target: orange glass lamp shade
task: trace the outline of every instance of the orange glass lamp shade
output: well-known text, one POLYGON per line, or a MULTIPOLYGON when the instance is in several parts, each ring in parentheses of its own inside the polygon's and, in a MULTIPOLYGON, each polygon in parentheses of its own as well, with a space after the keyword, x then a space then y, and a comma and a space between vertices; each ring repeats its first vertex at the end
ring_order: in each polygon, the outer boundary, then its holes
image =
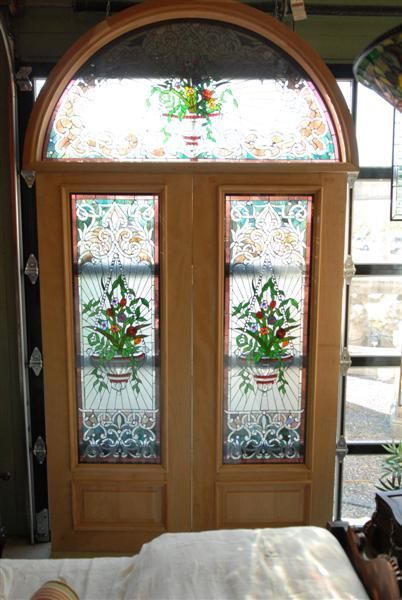
POLYGON ((372 89, 389 102, 398 110, 402 112, 402 25, 387 32, 370 44, 361 54, 356 60, 353 68, 355 77, 358 82, 372 89))

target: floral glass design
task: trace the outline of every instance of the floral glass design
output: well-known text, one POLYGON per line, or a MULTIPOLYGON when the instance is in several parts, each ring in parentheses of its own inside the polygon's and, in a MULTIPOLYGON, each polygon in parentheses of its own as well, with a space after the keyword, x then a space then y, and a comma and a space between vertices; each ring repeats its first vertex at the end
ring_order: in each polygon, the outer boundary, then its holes
POLYGON ((81 462, 160 462, 160 448, 158 381, 158 278, 158 197, 151 195, 107 195, 71 194, 74 271, 74 292, 76 325, 78 420, 79 430, 79 458, 81 462))
POLYGON ((151 161, 339 161, 339 150, 334 125, 323 99, 308 76, 296 62, 268 40, 241 28, 212 21, 183 20, 155 25, 130 32, 101 49, 75 74, 61 96, 51 119, 43 153, 47 160, 151 161))
POLYGON ((312 200, 310 196, 277 196, 255 195, 251 196, 227 195, 226 200, 226 269, 225 312, 225 352, 226 356, 224 422, 224 462, 304 462, 304 424, 306 380, 308 305, 312 200))
POLYGON ((273 80, 242 80, 189 82, 189 80, 126 79, 78 80, 72 82, 64 94, 53 119, 46 150, 46 159, 95 159, 121 161, 181 161, 196 160, 223 161, 322 160, 333 161, 338 159, 336 142, 331 123, 313 86, 307 81, 300 81, 295 88, 273 80))

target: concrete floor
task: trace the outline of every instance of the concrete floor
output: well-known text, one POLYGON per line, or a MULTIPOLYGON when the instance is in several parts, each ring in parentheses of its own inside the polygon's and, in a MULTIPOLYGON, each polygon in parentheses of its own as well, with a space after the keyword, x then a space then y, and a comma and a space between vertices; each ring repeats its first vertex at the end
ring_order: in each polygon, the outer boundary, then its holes
POLYGON ((7 558, 18 559, 22 558, 27 559, 42 559, 50 557, 51 549, 51 544, 49 543, 30 544, 29 540, 25 538, 15 537, 8 538, 4 549, 2 558, 7 558))

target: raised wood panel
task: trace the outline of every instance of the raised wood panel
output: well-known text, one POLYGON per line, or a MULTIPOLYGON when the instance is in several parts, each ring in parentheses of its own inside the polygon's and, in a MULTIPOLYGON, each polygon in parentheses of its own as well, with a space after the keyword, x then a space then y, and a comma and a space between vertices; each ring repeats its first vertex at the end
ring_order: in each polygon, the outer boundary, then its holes
POLYGON ((306 484, 281 484, 243 485, 217 484, 217 504, 218 508, 217 523, 217 528, 234 527, 262 527, 292 525, 301 525, 306 523, 310 496, 310 486, 306 484))
POLYGON ((97 481, 72 481, 73 511, 74 530, 122 530, 133 529, 137 530, 141 528, 166 530, 166 500, 165 485, 154 485, 133 483, 128 481, 105 482, 97 481))

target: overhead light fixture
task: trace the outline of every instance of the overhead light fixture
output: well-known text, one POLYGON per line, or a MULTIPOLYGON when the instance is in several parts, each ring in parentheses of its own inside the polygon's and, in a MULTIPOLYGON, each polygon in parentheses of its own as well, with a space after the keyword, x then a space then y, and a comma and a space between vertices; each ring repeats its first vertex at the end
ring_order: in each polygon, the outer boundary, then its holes
POLYGON ((378 38, 367 47, 356 59, 353 69, 356 80, 366 86, 372 89, 389 102, 399 111, 402 111, 402 25, 387 32, 378 38))

